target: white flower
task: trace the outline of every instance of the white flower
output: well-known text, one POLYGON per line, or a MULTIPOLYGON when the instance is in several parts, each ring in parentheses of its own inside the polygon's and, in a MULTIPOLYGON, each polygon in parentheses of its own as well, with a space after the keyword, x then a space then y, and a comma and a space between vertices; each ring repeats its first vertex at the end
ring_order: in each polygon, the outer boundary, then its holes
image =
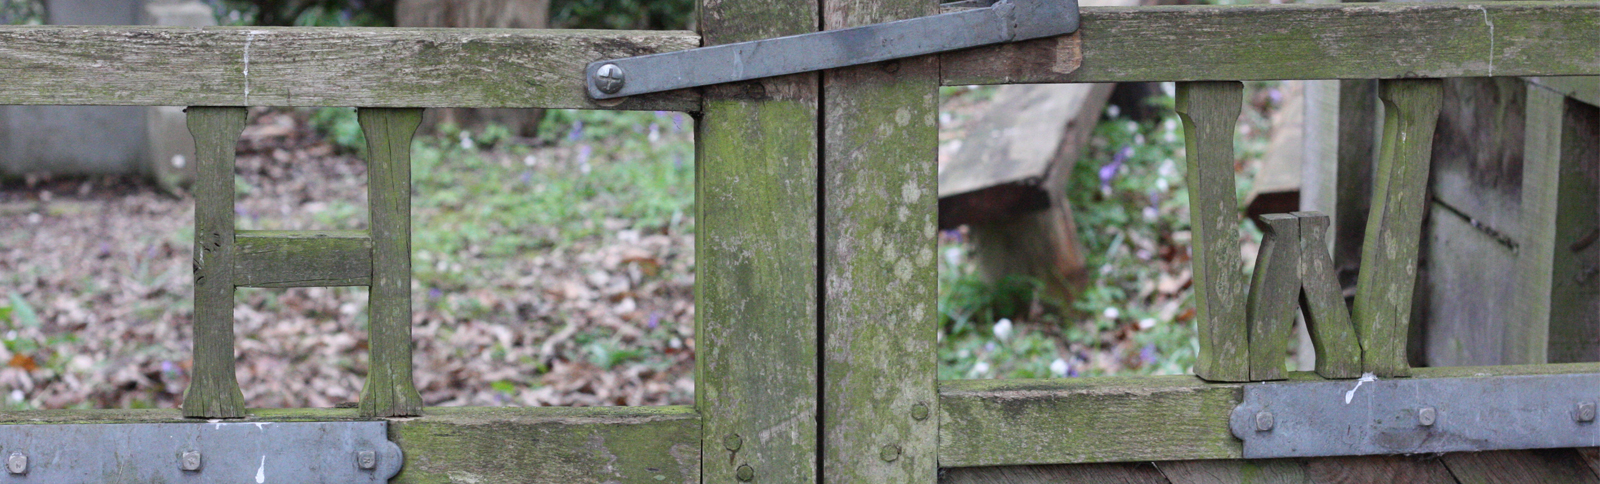
POLYGON ((987 362, 979 361, 973 367, 971 371, 971 375, 975 377, 982 376, 986 375, 989 372, 990 368, 989 364, 987 362))
POLYGON ((1113 307, 1106 307, 1103 312, 1103 316, 1108 319, 1115 320, 1120 316, 1120 311, 1113 307))
POLYGON ((1050 365, 1050 369, 1053 374, 1059 377, 1064 377, 1068 374, 1069 366, 1067 362, 1060 358, 1056 358, 1050 365))
POLYGON ((993 330, 994 336, 998 339, 1002 341, 1008 340, 1012 333, 1013 329, 1013 324, 1009 319, 1003 318, 994 324, 993 330))
POLYGON ((944 255, 948 266, 956 266, 960 264, 962 256, 962 250, 958 247, 950 247, 945 250, 944 255))
POLYGON ((1154 327, 1157 322, 1154 318, 1147 318, 1139 320, 1138 325, 1139 329, 1143 330, 1147 330, 1154 327))

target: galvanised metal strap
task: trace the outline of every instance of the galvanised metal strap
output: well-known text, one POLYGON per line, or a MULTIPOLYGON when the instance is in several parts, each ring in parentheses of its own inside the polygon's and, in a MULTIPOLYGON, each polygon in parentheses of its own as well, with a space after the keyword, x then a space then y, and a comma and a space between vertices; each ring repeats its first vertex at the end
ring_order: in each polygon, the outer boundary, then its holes
POLYGON ((594 100, 612 98, 851 66, 993 44, 1068 34, 1078 30, 1079 16, 1077 0, 1000 0, 991 6, 881 24, 693 49, 590 63, 586 69, 587 91, 594 100))
POLYGON ((85 425, 61 424, 39 425, 0 425, 0 458, 4 459, 6 470, 0 473, 0 482, 81 483, 214 482, 223 483, 385 483, 401 469, 402 455, 398 446, 387 440, 387 421, 353 422, 217 422, 85 425))
POLYGON ((1600 445, 1600 426, 1595 423, 1596 403, 1600 398, 1600 374, 1569 374, 1452 378, 1378 380, 1368 377, 1358 380, 1310 382, 1274 382, 1244 385, 1244 402, 1233 410, 1229 424, 1234 435, 1244 441, 1244 458, 1270 458, 1429 453, 1515 449, 1590 447, 1600 445))

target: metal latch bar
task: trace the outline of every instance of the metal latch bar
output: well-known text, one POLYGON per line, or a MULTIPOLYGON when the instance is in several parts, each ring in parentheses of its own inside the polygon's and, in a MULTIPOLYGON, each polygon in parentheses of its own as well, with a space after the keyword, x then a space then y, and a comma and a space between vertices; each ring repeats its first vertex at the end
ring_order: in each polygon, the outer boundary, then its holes
POLYGON ((1275 382, 1244 385, 1244 401, 1231 413, 1230 426, 1234 435, 1244 441, 1244 458, 1307 457, 1431 453, 1600 446, 1600 425, 1595 424, 1596 404, 1600 397, 1600 374, 1567 374, 1378 380, 1371 379, 1312 382, 1275 382))
POLYGON ((851 66, 993 44, 1067 34, 1078 30, 1079 19, 1077 0, 1000 0, 991 6, 881 24, 738 43, 590 63, 586 69, 587 91, 594 100, 612 98, 851 66))

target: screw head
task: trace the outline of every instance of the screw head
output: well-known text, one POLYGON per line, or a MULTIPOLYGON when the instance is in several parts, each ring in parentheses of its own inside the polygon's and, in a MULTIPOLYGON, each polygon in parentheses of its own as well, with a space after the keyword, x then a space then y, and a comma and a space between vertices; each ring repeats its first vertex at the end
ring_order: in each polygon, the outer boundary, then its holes
POLYGON ((1274 416, 1271 412, 1266 411, 1262 411, 1257 413, 1255 417, 1257 430, 1262 432, 1271 431, 1275 425, 1274 416))
POLYGON ((7 459, 7 468, 11 474, 26 474, 28 467, 28 460, 27 456, 19 452, 12 452, 7 459))
POLYGON ((901 449, 898 445, 892 444, 887 444, 882 447, 880 451, 880 458, 886 462, 892 462, 898 459, 901 453, 901 449))
POLYGON ((914 419, 920 421, 927 419, 929 416, 929 408, 924 404, 919 403, 913 405, 911 409, 911 414, 914 419))
POLYGON ((746 482, 752 481, 754 476, 754 470, 748 464, 738 466, 736 472, 736 476, 739 481, 746 482))
POLYGON ((605 64, 596 69, 595 81, 595 85, 602 92, 608 94, 613 94, 621 90, 626 81, 626 75, 622 68, 614 64, 605 64))
POLYGON ((1418 424, 1425 427, 1432 426, 1435 424, 1437 417, 1437 410, 1433 407, 1422 407, 1417 411, 1418 424))
POLYGON ((186 451, 181 454, 181 461, 180 466, 182 471, 198 471, 201 467, 201 460, 202 456, 199 451, 186 451))
POLYGON ((1578 404, 1576 417, 1577 421, 1586 423, 1595 421, 1596 417, 1596 404, 1593 402, 1582 402, 1578 404))
POLYGON ((740 435, 736 434, 730 434, 724 438, 723 443, 726 450, 731 451, 738 451, 742 446, 742 439, 740 435))
POLYGON ((363 450, 357 452, 356 458, 358 467, 364 470, 372 470, 376 468, 376 455, 375 451, 369 450, 363 450))

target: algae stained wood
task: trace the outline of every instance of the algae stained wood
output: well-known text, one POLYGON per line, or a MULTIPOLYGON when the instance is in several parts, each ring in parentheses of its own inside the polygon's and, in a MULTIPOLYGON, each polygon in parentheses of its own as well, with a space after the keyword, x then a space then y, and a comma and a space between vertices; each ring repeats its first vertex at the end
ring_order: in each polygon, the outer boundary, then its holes
POLYGON ((1600 179, 1600 109, 1568 99, 1537 84, 1527 87, 1527 118, 1521 197, 1522 228, 1525 240, 1517 255, 1516 316, 1545 332, 1547 338, 1519 338, 1525 351, 1544 342, 1549 362, 1593 361, 1600 358, 1600 290, 1594 268, 1600 265, 1600 201, 1596 194, 1600 179))
POLYGON ((1287 214, 1268 214, 1261 217, 1264 235, 1253 272, 1247 303, 1247 314, 1250 327, 1249 342, 1250 379, 1254 381, 1279 380, 1285 377, 1288 341, 1294 326, 1300 290, 1300 244, 1299 221, 1295 216, 1287 214))
POLYGON ((369 370, 359 403, 362 415, 373 417, 401 417, 418 415, 423 405, 412 379, 410 207, 411 181, 410 142, 421 121, 423 109, 361 108, 356 112, 368 145, 369 206, 372 250, 372 270, 369 303, 369 370))
POLYGON ((237 231, 235 240, 234 283, 241 287, 305 287, 366 286, 370 284, 372 273, 372 241, 367 231, 237 231))
MULTIPOLYGON (((696 408, 702 416, 702 483, 733 483, 741 474, 756 482, 815 482, 817 478, 818 419, 817 206, 817 74, 799 75, 705 88, 703 113, 696 123, 697 244, 696 408)), ((700 24, 707 46, 815 31, 818 24, 818 6, 814 1, 778 2, 763 0, 702 0, 700 24)))
POLYGON ((1300 269, 1301 285, 1299 301, 1316 357, 1315 370, 1319 376, 1333 379, 1358 377, 1363 372, 1359 341, 1342 295, 1333 259, 1329 254, 1326 234, 1330 224, 1329 217, 1319 212, 1294 212, 1300 223, 1300 269))
POLYGON ((1233 142, 1234 127, 1242 108, 1242 83, 1223 81, 1178 83, 1176 110, 1183 122, 1186 148, 1186 181, 1190 195, 1194 284, 1198 290, 1195 300, 1199 353, 1195 366, 1196 375, 1211 381, 1247 381, 1250 377, 1248 326, 1246 322, 1246 281, 1243 276, 1238 235, 1238 210, 1235 192, 1233 142))
MULTIPOLYGON (((824 121, 822 179, 823 248, 823 434, 822 483, 875 482, 932 483, 937 475, 937 330, 935 240, 937 225, 937 59, 922 57, 828 71, 823 74, 824 121)), ((839 29, 934 14, 936 4, 928 0, 823 0, 823 22, 826 29, 839 29)))
POLYGON ((187 111, 187 122, 196 147, 194 275, 195 281, 193 361, 193 376, 184 396, 184 416, 199 418, 238 418, 244 415, 243 397, 235 376, 233 314, 235 286, 233 276, 235 251, 234 208, 234 179, 235 145, 246 124, 247 110, 242 107, 190 107, 187 111))

